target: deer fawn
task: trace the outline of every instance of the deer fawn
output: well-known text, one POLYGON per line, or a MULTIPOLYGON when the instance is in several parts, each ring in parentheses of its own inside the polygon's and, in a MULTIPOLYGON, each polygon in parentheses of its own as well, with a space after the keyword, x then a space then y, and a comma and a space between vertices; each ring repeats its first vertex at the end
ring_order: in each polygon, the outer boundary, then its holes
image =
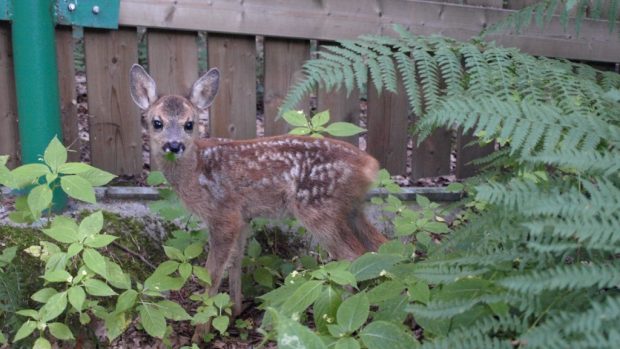
POLYGON ((386 239, 366 219, 362 207, 365 196, 378 171, 378 162, 368 154, 345 142, 329 139, 293 136, 280 136, 247 140, 199 139, 196 127, 199 111, 207 108, 211 105, 218 90, 220 72, 212 68, 192 85, 189 98, 175 95, 157 96, 155 82, 140 65, 134 65, 130 72, 131 95, 135 103, 144 111, 149 132, 152 157, 188 209, 205 221, 209 229, 209 252, 206 264, 212 278, 211 295, 217 293, 225 269, 230 265, 229 276, 230 294, 233 300, 235 316, 241 312, 241 263, 245 247, 248 224, 253 217, 279 217, 292 214, 306 227, 334 259, 353 259, 367 251, 375 251, 386 239))

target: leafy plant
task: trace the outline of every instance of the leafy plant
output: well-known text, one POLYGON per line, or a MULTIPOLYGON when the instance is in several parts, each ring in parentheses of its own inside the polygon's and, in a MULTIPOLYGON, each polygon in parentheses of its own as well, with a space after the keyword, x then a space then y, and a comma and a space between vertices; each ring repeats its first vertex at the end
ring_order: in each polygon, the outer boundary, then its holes
POLYGON ((352 136, 366 131, 366 130, 354 124, 346 122, 335 122, 328 125, 330 118, 329 111, 326 110, 315 114, 309 120, 302 111, 288 111, 282 114, 282 116, 286 122, 295 127, 288 133, 294 135, 308 135, 316 137, 322 137, 322 135, 326 133, 332 136, 343 137, 352 136))

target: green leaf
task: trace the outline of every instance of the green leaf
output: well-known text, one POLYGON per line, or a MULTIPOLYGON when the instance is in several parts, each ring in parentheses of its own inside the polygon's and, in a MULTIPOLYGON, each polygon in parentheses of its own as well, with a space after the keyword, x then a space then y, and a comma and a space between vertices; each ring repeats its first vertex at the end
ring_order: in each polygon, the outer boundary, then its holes
POLYGON ((106 330, 108 339, 111 342, 116 338, 122 334, 127 328, 129 323, 126 319, 126 316, 124 312, 117 313, 116 311, 112 313, 108 314, 104 317, 105 325, 106 330))
POLYGON ((175 272, 179 267, 180 263, 176 261, 167 260, 159 265, 153 273, 153 274, 164 275, 169 275, 175 272))
POLYGON ((7 344, 8 341, 4 334, 0 331, 0 344, 5 345, 3 344, 7 344))
POLYGON ((108 277, 106 267, 106 262, 104 258, 100 253, 93 249, 89 248, 85 248, 82 254, 83 259, 87 267, 107 280, 108 277))
POLYGON ((321 294, 323 286, 323 281, 312 280, 304 283, 296 289, 293 293, 282 305, 281 309, 283 314, 289 316, 295 313, 300 313, 306 310, 321 294))
POLYGON ((360 338, 365 346, 369 349, 382 349, 386 348, 395 349, 412 349, 419 348, 419 343, 409 334, 396 325, 385 321, 374 321, 363 329, 360 333, 360 338))
POLYGON ((72 280, 72 276, 67 271, 60 269, 54 269, 56 270, 52 270, 46 271, 43 277, 46 281, 51 282, 71 282, 72 280))
POLYGON ((104 220, 103 215, 101 211, 97 211, 84 218, 81 222, 78 229, 78 233, 82 236, 89 236, 97 234, 102 230, 104 220))
POLYGON ((166 179, 161 171, 151 171, 147 177, 147 184, 151 186, 156 186, 161 185, 167 183, 166 179))
POLYGON ((329 278, 332 281, 340 285, 351 285, 355 287, 357 287, 356 279, 354 275, 350 272, 346 270, 334 270, 328 272, 329 278))
POLYGON ((10 157, 7 155, 0 155, 0 166, 6 166, 6 164, 7 164, 10 157))
POLYGON ((118 313, 127 311, 131 309, 135 305, 138 294, 135 290, 129 289, 122 293, 117 299, 115 310, 118 313))
POLYGON ((84 163, 75 162, 71 162, 69 163, 65 163, 59 166, 58 168, 58 172, 62 174, 78 174, 83 173, 89 171, 93 169, 93 167, 89 165, 84 163))
POLYGON ((212 298, 214 305, 221 309, 228 306, 230 302, 230 297, 228 294, 224 293, 218 293, 212 298))
POLYGON ((300 127, 308 127, 308 123, 305 114, 301 111, 295 111, 291 110, 286 112, 282 115, 286 122, 293 126, 300 127))
POLYGON ((61 187, 65 193, 71 197, 79 200, 94 204, 96 201, 95 193, 93 188, 91 184, 86 180, 78 175, 70 175, 61 177, 61 187))
POLYGON ((159 338, 163 338, 165 334, 166 328, 166 322, 165 318, 163 314, 156 306, 148 304, 143 304, 138 307, 141 322, 143 326, 147 333, 153 337, 159 338))
POLYGON ((118 238, 118 237, 112 235, 104 234, 97 234, 99 235, 90 236, 85 239, 84 242, 85 245, 94 248, 100 248, 105 247, 112 243, 112 242, 118 238))
POLYGON ((41 321, 46 322, 54 319, 64 312, 67 306, 67 292, 60 292, 50 297, 47 302, 40 310, 41 317, 41 321))
POLYGON ((157 274, 153 274, 146 280, 144 285, 145 289, 159 291, 178 290, 182 287, 186 280, 182 278, 178 277, 172 277, 165 275, 157 274))
POLYGON ((336 315, 338 324, 342 326, 347 332, 352 333, 361 327, 366 321, 368 317, 370 308, 370 304, 366 293, 362 292, 350 297, 343 302, 339 307, 336 315))
POLYGON ((425 282, 421 281, 413 284, 413 286, 409 287, 410 299, 412 301, 417 301, 425 304, 429 302, 430 298, 430 290, 429 285, 425 282))
POLYGON ((397 297, 404 291, 406 287, 401 281, 395 280, 388 280, 381 283, 375 287, 370 290, 367 294, 370 304, 377 304, 386 300, 397 297))
POLYGON ((211 285, 212 281, 209 273, 207 269, 203 267, 194 265, 193 268, 193 272, 196 277, 201 281, 208 285, 211 285))
POLYGON ((230 320, 228 316, 218 316, 214 318, 212 323, 215 329, 217 329, 221 334, 225 333, 228 327, 229 323, 230 320))
POLYGON ((107 278, 106 280, 113 286, 117 288, 123 289, 127 289, 131 288, 131 280, 129 274, 123 272, 122 268, 118 264, 114 262, 110 259, 105 256, 105 263, 107 278))
POLYGON ((52 201, 53 194, 52 191, 47 184, 43 184, 37 186, 32 189, 28 195, 27 199, 28 205, 31 211, 35 217, 39 217, 41 212, 46 209, 49 208, 52 201))
POLYGON ((83 249, 83 245, 79 243, 73 243, 68 247, 67 252, 67 257, 70 258, 74 257, 75 256, 80 253, 83 249))
POLYGON ((442 222, 426 222, 422 227, 422 229, 428 231, 432 233, 436 233, 440 234, 449 232, 450 231, 446 223, 442 222))
POLYGON ((274 318, 276 319, 276 327, 278 346, 279 349, 327 349, 325 345, 319 337, 308 328, 289 318, 278 312, 272 308, 267 308, 268 313, 274 318))
POLYGON ((183 253, 185 255, 186 259, 192 259, 198 257, 204 250, 204 245, 201 243, 194 243, 186 247, 183 253))
POLYGON ((161 312, 163 313, 166 318, 176 321, 190 320, 191 316, 185 311, 185 309, 178 304, 169 300, 164 300, 157 303, 161 312))
POLYGON ((37 326, 37 322, 35 321, 27 320, 19 329, 16 334, 12 342, 16 342, 20 340, 29 336, 35 330, 37 326))
POLYGON ((51 349, 51 344, 46 338, 40 337, 34 342, 33 347, 33 349, 51 349))
POLYGON ((180 274, 181 278, 186 279, 191 275, 192 271, 192 265, 189 263, 185 262, 180 264, 178 269, 180 274))
POLYGON ((378 277, 384 271, 388 269, 397 263, 403 260, 403 257, 395 255, 380 254, 372 253, 366 253, 354 261, 349 269, 355 276, 358 281, 363 281, 378 277))
POLYGON ((345 337, 347 338, 342 338, 338 340, 335 344, 334 349, 360 349, 360 345, 359 343, 356 339, 349 337, 345 337))
POLYGON ((52 222, 50 229, 42 229, 43 233, 49 236, 55 240, 64 243, 71 243, 75 242, 79 240, 78 231, 78 227, 76 223, 71 219, 67 217, 63 216, 57 216, 52 222))
POLYGON ((87 313, 83 312, 84 313, 80 313, 79 318, 80 324, 85 325, 89 324, 91 320, 89 315, 87 313))
POLYGON ((423 208, 427 208, 430 206, 431 202, 429 199, 422 195, 416 195, 416 201, 419 206, 423 208))
POLYGON ((57 137, 54 137, 49 144, 44 152, 44 160, 47 165, 52 169, 52 171, 56 172, 59 166, 63 164, 67 161, 67 151, 63 144, 59 141, 57 137))
POLYGON ((31 297, 31 299, 37 302, 42 303, 46 303, 49 299, 52 296, 58 293, 57 289, 47 287, 49 288, 44 288, 34 293, 31 297))
POLYGON ((89 183, 92 186, 102 186, 108 184, 111 180, 115 178, 116 176, 108 172, 99 169, 92 167, 87 171, 76 174, 82 179, 89 183))
POLYGON ((268 288, 273 288, 273 276, 269 270, 263 267, 256 269, 253 274, 253 279, 260 285, 264 286, 268 288))
POLYGON ((23 310, 16 311, 16 313, 17 315, 26 316, 36 320, 38 320, 40 316, 38 315, 40 315, 38 311, 31 309, 21 309, 23 310))
POLYGON ((325 125, 329 121, 330 117, 329 111, 327 110, 320 112, 315 114, 311 119, 311 123, 314 128, 325 125))
POLYGON ((315 323, 318 331, 323 333, 327 333, 327 325, 336 321, 336 313, 338 308, 342 302, 341 295, 341 291, 331 286, 326 286, 325 288, 315 302, 313 306, 313 314, 315 323))
POLYGON ((355 135, 366 131, 367 130, 351 123, 345 122, 334 122, 326 127, 325 132, 326 132, 333 136, 342 137, 346 137, 355 135))
POLYGON ((446 188, 447 191, 452 192, 461 192, 464 190, 464 186, 462 183, 454 182, 452 183, 450 183, 446 188))
POLYGON ((184 262, 186 259, 183 253, 178 249, 174 247, 164 245, 163 248, 166 255, 170 259, 179 261, 184 262))
POLYGON ((310 134, 312 130, 306 127, 296 127, 289 131, 289 134, 292 135, 306 135, 310 134))
POLYGON ((69 302, 78 312, 82 312, 84 301, 85 303, 86 295, 84 289, 80 286, 72 286, 68 291, 68 298, 69 302))
POLYGON ((49 323, 48 326, 49 329, 51 334, 56 338, 62 340, 70 340, 74 339, 74 337, 69 327, 62 323, 56 322, 52 323, 49 323))
POLYGON ((118 294, 105 283, 99 280, 95 279, 89 279, 84 282, 84 284, 87 293, 94 296, 110 296, 118 294))
POLYGON ((33 164, 28 164, 20 166, 11 171, 11 176, 13 180, 13 185, 17 188, 23 188, 27 186, 35 183, 40 177, 51 173, 49 167, 43 164, 35 163, 33 164))

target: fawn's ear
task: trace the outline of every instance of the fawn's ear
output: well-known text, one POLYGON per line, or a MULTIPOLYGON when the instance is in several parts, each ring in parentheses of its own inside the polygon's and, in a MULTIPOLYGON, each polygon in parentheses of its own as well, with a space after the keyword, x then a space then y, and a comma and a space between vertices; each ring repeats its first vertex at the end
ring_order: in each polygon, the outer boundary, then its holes
POLYGON ((219 85, 220 71, 216 68, 212 68, 193 84, 190 94, 190 100, 194 105, 200 109, 206 109, 211 105, 217 93, 219 85))
POLYGON ((143 67, 135 63, 130 70, 130 92, 133 100, 141 109, 146 110, 153 103, 157 100, 156 87, 155 81, 151 77, 144 69, 143 67))

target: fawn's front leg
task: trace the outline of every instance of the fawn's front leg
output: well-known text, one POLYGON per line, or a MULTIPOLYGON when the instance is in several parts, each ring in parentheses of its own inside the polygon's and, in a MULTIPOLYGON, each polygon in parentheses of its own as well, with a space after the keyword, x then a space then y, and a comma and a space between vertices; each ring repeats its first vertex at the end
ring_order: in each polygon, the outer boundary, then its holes
POLYGON ((242 305, 242 281, 241 277, 242 271, 242 263, 249 229, 249 225, 246 224, 242 230, 238 238, 231 258, 230 267, 228 272, 229 276, 229 293, 233 302, 233 316, 239 316, 243 310, 242 305))
MULTIPOLYGON (((221 283, 223 275, 232 257, 241 243, 239 239, 244 239, 244 232, 247 225, 243 220, 239 212, 232 212, 228 214, 221 212, 218 218, 209 220, 209 251, 206 264, 206 267, 210 274, 212 283, 208 291, 209 297, 218 293, 221 283)), ((210 323, 197 325, 191 341, 198 343, 202 341, 203 336, 209 332, 210 328, 210 323)), ((240 294, 241 292, 240 287, 237 293, 240 303, 240 294)), ((241 304, 235 304, 235 308, 240 308, 241 304)), ((240 280, 234 284, 240 286, 240 280)), ((240 270, 238 275, 240 278, 240 270)), ((234 298, 235 302, 238 300, 234 298)))

